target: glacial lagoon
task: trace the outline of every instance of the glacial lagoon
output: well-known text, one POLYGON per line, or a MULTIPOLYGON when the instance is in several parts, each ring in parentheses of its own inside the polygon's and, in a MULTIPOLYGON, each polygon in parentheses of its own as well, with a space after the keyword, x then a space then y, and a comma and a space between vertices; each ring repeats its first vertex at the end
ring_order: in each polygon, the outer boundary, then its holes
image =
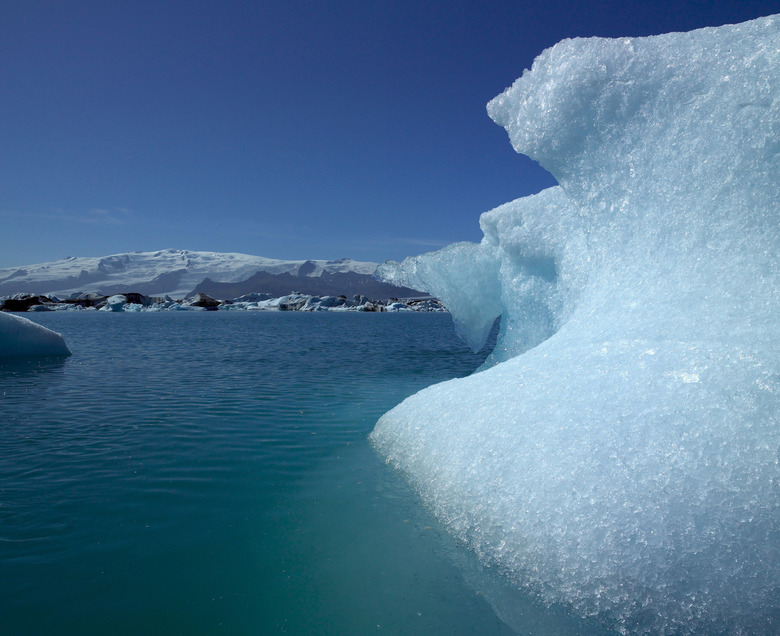
POLYGON ((622 633, 774 633, 780 616, 778 601, 778 336, 780 323, 778 109, 779 17, 773 16, 740 25, 646 38, 567 40, 541 54, 529 72, 487 106, 490 116, 507 130, 514 148, 540 162, 561 185, 489 211, 479 220, 485 237, 480 244, 461 244, 381 268, 385 280, 427 290, 446 302, 461 337, 476 351, 487 340, 490 357, 466 352, 455 338, 446 315, 232 313, 39 315, 34 319, 63 333, 74 356, 3 363, 0 572, 6 582, 0 608, 13 633, 483 633, 585 634, 613 628, 622 633), (389 471, 374 450, 399 471, 389 471))
MULTIPOLYGON (((3 488, 0 503, 0 611, 4 634, 161 634, 316 633, 511 634, 487 602, 491 592, 502 589, 420 504, 412 491, 371 449, 366 436, 384 411, 431 383, 471 373, 485 356, 473 354, 455 337, 448 314, 388 314, 269 312, 171 312, 149 313, 49 312, 30 314, 34 320, 62 334, 74 355, 3 363, 0 367, 0 482, 3 488)), ((566 614, 530 606, 528 620, 560 625, 566 614)))

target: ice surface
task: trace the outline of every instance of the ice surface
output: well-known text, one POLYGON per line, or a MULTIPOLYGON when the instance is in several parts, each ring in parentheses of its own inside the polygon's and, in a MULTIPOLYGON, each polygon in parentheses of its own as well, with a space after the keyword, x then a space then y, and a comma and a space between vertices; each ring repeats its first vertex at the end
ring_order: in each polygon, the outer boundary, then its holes
POLYGON ((738 25, 647 38, 566 40, 543 52, 516 83, 487 106, 492 119, 506 128, 515 149, 535 159, 555 176, 561 186, 505 205, 482 216, 483 242, 458 245, 381 269, 390 280, 413 281, 448 304, 471 346, 480 345, 491 318, 502 314, 502 332, 489 368, 473 376, 436 385, 406 400, 379 421, 371 439, 392 465, 402 470, 450 530, 533 594, 630 633, 775 633, 780 620, 780 267, 780 15, 738 25))
POLYGON ((30 356, 55 356, 70 355, 70 351, 61 335, 25 318, 0 311, 0 359, 30 356))
POLYGON ((534 196, 516 200, 482 215, 480 222, 485 238, 481 244, 458 243, 435 252, 407 259, 402 263, 388 262, 379 267, 379 275, 388 282, 426 290, 441 300, 451 313, 458 333, 475 352, 482 348, 497 317, 502 315, 501 330, 497 344, 486 364, 491 365, 523 352, 548 338, 569 316, 582 283, 584 264, 579 259, 587 258, 582 220, 558 186, 534 196))

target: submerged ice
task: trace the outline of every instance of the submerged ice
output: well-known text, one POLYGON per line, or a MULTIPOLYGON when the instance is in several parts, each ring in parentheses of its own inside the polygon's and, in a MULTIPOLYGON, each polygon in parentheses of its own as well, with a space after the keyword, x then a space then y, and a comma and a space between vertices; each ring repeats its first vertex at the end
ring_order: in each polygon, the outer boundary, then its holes
POLYGON ((428 506, 486 561, 547 603, 558 603, 626 632, 773 632, 780 620, 780 251, 780 15, 742 24, 646 38, 566 40, 543 52, 515 84, 488 104, 489 115, 506 130, 515 149, 537 160, 561 185, 482 214, 483 242, 458 244, 381 268, 385 280, 429 291, 447 304, 460 333, 473 349, 481 347, 496 317, 501 316, 499 342, 480 373, 427 388, 383 416, 372 434, 373 444, 413 483, 428 506))

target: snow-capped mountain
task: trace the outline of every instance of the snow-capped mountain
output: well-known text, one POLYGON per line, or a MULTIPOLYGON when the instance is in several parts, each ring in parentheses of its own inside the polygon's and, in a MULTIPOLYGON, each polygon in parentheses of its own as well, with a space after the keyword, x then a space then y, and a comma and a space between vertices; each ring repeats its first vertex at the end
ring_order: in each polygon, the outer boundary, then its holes
POLYGON ((106 294, 134 291, 149 295, 169 295, 173 297, 183 297, 191 292, 206 279, 223 283, 240 283, 261 272, 310 279, 337 274, 357 274, 369 278, 377 268, 377 263, 354 261, 350 259, 328 260, 281 260, 237 253, 222 253, 168 249, 163 251, 122 253, 101 257, 72 257, 47 263, 0 269, 0 296, 24 292, 63 296, 84 291, 96 291, 106 294))

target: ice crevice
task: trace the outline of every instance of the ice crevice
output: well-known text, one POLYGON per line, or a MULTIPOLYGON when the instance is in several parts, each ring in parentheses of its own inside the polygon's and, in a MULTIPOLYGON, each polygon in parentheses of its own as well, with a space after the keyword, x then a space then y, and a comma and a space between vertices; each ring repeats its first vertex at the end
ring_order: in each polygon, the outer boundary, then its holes
POLYGON ((772 633, 780 619, 780 160, 780 16, 771 16, 742 24, 643 38, 565 40, 540 54, 529 71, 487 106, 489 115, 507 130, 512 146, 549 170, 561 185, 501 206, 480 216, 483 241, 456 245, 380 267, 386 281, 422 289, 440 298, 451 312, 459 333, 472 348, 481 348, 496 317, 502 316, 497 345, 479 374, 431 386, 382 416, 371 436, 374 446, 413 483, 425 503, 481 557, 537 596, 626 633, 772 633))

